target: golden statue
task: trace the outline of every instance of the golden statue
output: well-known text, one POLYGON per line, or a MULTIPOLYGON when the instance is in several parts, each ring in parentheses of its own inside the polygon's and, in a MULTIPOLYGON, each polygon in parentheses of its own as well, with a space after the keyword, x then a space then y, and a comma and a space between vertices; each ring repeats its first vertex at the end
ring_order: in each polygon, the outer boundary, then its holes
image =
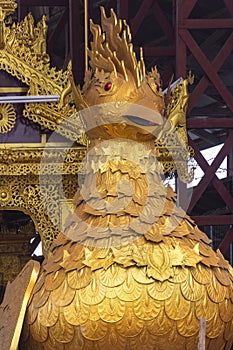
MULTIPOLYGON (((103 9, 101 27, 91 23, 93 39, 89 53, 91 70, 87 71, 83 90, 74 87, 74 96, 78 108, 84 108, 79 114, 85 127, 89 142, 86 165, 83 170, 84 179, 75 197, 75 212, 68 218, 65 231, 59 234, 42 266, 28 306, 20 343, 20 350, 85 350, 120 349, 134 350, 197 349, 198 343, 199 322, 201 318, 206 318, 206 349, 230 350, 233 340, 233 269, 219 251, 215 252, 210 248, 210 240, 176 204, 176 197, 171 187, 164 187, 162 173, 172 171, 188 159, 188 150, 184 134, 185 128, 184 114, 187 100, 186 81, 179 84, 176 96, 171 92, 170 102, 165 106, 160 83, 160 77, 156 68, 146 75, 142 54, 138 62, 133 51, 129 27, 112 12, 108 19, 103 9), (177 147, 187 155, 177 155, 177 147), (167 157, 170 167, 164 166, 167 157)), ((185 179, 189 177, 186 171, 185 179)), ((183 172, 187 170, 185 164, 183 172)))

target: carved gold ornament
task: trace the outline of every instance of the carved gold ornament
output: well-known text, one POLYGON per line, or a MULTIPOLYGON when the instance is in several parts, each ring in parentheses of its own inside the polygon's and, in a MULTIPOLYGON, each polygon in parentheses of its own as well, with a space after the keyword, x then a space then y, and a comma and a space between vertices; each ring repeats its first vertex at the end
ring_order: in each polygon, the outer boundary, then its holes
POLYGON ((0 134, 8 133, 11 129, 12 130, 15 125, 16 121, 16 113, 14 108, 12 104, 0 104, 0 134))
POLYGON ((62 167, 63 189, 64 193, 67 199, 71 200, 75 194, 78 186, 77 175, 82 160, 86 153, 85 147, 81 147, 70 149, 63 163, 59 162, 61 157, 65 150, 56 148, 50 155, 50 162, 44 171, 45 175, 52 174, 51 183, 49 187, 44 189, 45 194, 50 198, 51 204, 49 208, 46 212, 41 195, 39 177, 41 170, 41 160, 44 149, 38 146, 37 149, 30 147, 3 149, 0 148, 0 207, 4 209, 15 209, 22 210, 27 214, 31 216, 35 224, 37 230, 40 234, 43 244, 43 251, 45 255, 48 254, 50 248, 61 226, 61 219, 60 214, 61 205, 59 201, 60 196, 58 190, 58 176, 62 167))
POLYGON ((0 203, 4 205, 11 197, 11 189, 10 185, 8 186, 2 186, 1 184, 0 189, 0 203))
MULTIPOLYGON (((29 87, 26 95, 60 95, 60 102, 34 103, 26 103, 23 112, 24 116, 47 129, 54 130, 60 125, 59 132, 64 136, 75 141, 82 143, 83 138, 79 121, 76 121, 76 125, 63 122, 68 118, 76 111, 71 92, 70 77, 72 73, 72 68, 70 63, 65 71, 50 66, 50 58, 46 50, 46 39, 47 27, 45 15, 42 17, 41 21, 35 24, 32 15, 28 14, 23 21, 8 26, 5 22, 6 12, 0 3, 0 33, 0 69, 5 71, 14 76, 29 87)), ((6 2, 7 6, 11 6, 9 2, 6 2)))
POLYGON ((2 9, 2 10, 6 16, 12 13, 16 10, 17 6, 16 0, 0 0, 0 6, 2 9))

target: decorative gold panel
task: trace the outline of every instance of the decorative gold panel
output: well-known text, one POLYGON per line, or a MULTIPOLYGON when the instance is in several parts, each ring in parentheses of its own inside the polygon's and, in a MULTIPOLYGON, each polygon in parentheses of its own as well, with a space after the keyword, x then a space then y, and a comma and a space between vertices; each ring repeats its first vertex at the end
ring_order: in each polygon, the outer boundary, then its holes
MULTIPOLYGON (((51 154, 51 163, 48 164, 48 168, 44 170, 44 174, 52 174, 51 183, 48 188, 43 187, 43 193, 49 200, 50 206, 45 209, 41 193, 41 189, 39 181, 39 177, 41 169, 41 158, 43 154, 43 148, 41 147, 36 149, 32 147, 28 149, 19 148, 5 149, 0 149, 0 208, 5 209, 18 209, 23 211, 27 214, 31 216, 40 235, 43 243, 43 250, 46 255, 51 245, 61 226, 61 208, 59 188, 60 182, 60 169, 63 164, 63 190, 64 194, 68 199, 72 199, 78 187, 77 174, 81 161, 85 154, 85 148, 73 148, 67 155, 64 164, 59 162, 59 149, 54 149, 51 154)), ((60 148, 60 154, 65 150, 60 148)))
MULTIPOLYGON (((65 71, 50 66, 50 58, 47 53, 46 44, 47 27, 45 15, 36 25, 30 12, 21 23, 7 24, 6 17, 16 9, 17 5, 14 0, 0 1, 0 69, 5 71, 27 85, 27 95, 60 95, 60 102, 38 103, 26 103, 23 112, 23 116, 49 130, 53 130, 69 139, 85 145, 85 139, 81 133, 81 125, 77 119, 72 123, 70 118, 76 111, 72 96, 70 78, 73 70, 70 63, 65 71)), ((63 191, 67 197, 72 198, 77 188, 77 174, 80 162, 85 154, 85 147, 71 148, 65 160, 59 163, 60 152, 64 153, 65 144, 55 146, 54 151, 50 151, 50 160, 43 172, 53 174, 51 184, 47 190, 50 204, 46 209, 42 199, 39 178, 41 171, 41 160, 46 142, 39 144, 6 144, 0 146, 0 209, 16 209, 21 210, 31 216, 42 239, 44 252, 46 254, 59 230, 61 218, 61 205, 58 190, 59 175, 63 174, 63 191)), ((16 118, 15 112, 11 104, 0 105, 0 133, 7 133, 14 127, 16 118)), ((15 92, 23 92, 23 89, 15 92)))

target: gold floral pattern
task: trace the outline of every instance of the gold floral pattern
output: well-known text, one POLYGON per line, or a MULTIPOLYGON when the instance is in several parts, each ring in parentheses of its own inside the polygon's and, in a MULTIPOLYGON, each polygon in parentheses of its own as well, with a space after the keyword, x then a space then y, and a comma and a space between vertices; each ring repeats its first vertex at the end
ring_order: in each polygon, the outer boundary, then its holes
POLYGON ((14 108, 12 104, 0 104, 0 134, 4 134, 10 132, 8 131, 12 130, 15 125, 16 121, 16 113, 14 108))

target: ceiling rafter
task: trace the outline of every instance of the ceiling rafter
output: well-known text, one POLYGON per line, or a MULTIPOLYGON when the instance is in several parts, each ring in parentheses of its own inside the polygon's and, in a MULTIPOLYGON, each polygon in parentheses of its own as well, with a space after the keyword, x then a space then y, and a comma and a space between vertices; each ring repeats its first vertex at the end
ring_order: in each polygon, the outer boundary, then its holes
POLYGON ((194 129, 192 132, 208 143, 209 145, 213 146, 217 144, 218 144, 219 140, 216 136, 210 133, 203 129, 194 129))

